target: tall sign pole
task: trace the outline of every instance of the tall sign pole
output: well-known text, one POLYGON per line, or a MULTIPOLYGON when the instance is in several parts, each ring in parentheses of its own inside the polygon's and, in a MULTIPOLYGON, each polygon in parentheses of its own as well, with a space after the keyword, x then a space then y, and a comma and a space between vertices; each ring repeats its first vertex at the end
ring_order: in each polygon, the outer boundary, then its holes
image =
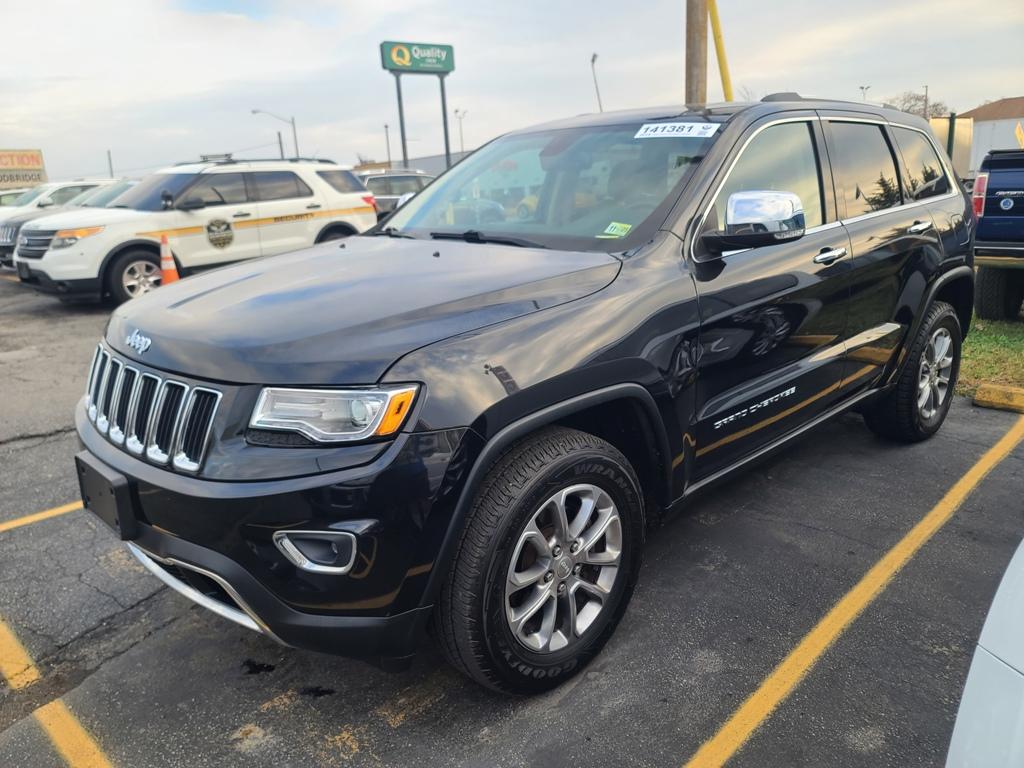
POLYGON ((404 116, 404 111, 401 84, 401 73, 395 70, 393 74, 395 78, 397 97, 399 119, 400 139, 403 163, 403 168, 408 167, 408 159, 406 130, 404 116))
POLYGON ((402 150, 403 166, 408 166, 405 125, 401 86, 401 74, 433 74, 439 77, 446 166, 450 168, 450 145, 446 99, 445 79, 454 69, 454 52, 452 46, 438 44, 386 41, 380 45, 382 67, 395 76, 402 150))
POLYGON ((708 6, 706 0, 687 0, 686 5, 685 76, 685 104, 706 104, 708 6))
POLYGON ((451 167, 448 116, 446 102, 445 79, 445 75, 439 75, 440 86, 441 106, 442 113, 445 155, 446 169, 451 167))

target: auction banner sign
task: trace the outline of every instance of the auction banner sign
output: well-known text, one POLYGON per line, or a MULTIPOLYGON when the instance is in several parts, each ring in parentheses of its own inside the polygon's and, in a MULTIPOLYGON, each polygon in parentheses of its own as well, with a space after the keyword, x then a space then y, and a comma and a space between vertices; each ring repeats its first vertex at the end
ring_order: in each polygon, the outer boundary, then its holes
POLYGON ((30 149, 24 150, 8 150, 0 149, 0 189, 9 189, 23 187, 31 187, 47 181, 43 155, 41 150, 30 149))

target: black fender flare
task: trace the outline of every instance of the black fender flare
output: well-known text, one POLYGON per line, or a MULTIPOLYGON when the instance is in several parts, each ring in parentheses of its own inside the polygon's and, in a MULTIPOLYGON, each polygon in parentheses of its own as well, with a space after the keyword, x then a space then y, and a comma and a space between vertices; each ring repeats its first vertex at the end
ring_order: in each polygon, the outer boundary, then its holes
POLYGON ((937 294, 942 288, 955 280, 962 279, 974 280, 974 269, 967 265, 961 265, 941 273, 929 286, 923 297, 905 338, 897 364, 893 366, 891 372, 885 379, 886 387, 892 384, 900 374, 905 363, 905 352, 913 342, 920 328, 928 308, 933 302, 937 294))
POLYGON ((661 457, 664 483, 671 484, 671 457, 665 425, 654 398, 648 389, 637 383, 621 383, 578 395, 527 415, 503 427, 484 444, 466 478, 455 506, 421 601, 421 606, 429 606, 435 602, 444 581, 453 565, 455 550, 477 491, 494 462, 509 445, 542 427, 572 414, 600 404, 622 399, 632 399, 642 407, 650 420, 661 457))

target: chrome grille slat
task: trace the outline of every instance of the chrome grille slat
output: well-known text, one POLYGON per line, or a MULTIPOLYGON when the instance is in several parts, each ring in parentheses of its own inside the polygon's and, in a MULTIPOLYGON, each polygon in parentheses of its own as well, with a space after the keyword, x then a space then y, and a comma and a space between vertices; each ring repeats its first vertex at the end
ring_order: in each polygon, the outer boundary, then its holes
POLYGON ((111 442, 133 454, 159 465, 170 465, 179 472, 197 473, 205 457, 222 394, 219 390, 203 387, 189 387, 186 383, 139 370, 99 345, 90 368, 86 403, 90 419, 100 433, 106 435, 111 442))

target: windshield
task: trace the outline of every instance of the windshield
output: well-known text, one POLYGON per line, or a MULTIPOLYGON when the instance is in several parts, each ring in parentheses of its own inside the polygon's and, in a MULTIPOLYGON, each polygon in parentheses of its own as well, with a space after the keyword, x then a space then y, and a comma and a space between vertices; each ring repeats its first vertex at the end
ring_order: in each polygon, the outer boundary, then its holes
POLYGON ((174 198, 196 178, 198 174, 190 173, 175 174, 171 173, 158 173, 146 177, 125 193, 110 207, 129 208, 146 211, 156 211, 163 210, 162 193, 166 189, 174 198))
POLYGON ((25 192, 13 201, 12 206, 22 206, 27 205, 35 200, 47 191, 49 189, 43 186, 39 186, 25 192))
POLYGON ((84 200, 80 200, 77 204, 84 207, 92 207, 94 208, 105 207, 110 203, 116 200, 128 190, 136 186, 138 182, 134 181, 123 181, 112 184, 106 185, 94 191, 84 200))
POLYGON ((703 157, 717 134, 718 125, 695 117, 689 122, 658 122, 549 130, 501 137, 474 153, 435 181, 385 223, 384 232, 417 237, 450 237, 462 235, 469 241, 503 240, 515 244, 582 250, 622 251, 646 241, 662 223, 685 180, 703 157))

